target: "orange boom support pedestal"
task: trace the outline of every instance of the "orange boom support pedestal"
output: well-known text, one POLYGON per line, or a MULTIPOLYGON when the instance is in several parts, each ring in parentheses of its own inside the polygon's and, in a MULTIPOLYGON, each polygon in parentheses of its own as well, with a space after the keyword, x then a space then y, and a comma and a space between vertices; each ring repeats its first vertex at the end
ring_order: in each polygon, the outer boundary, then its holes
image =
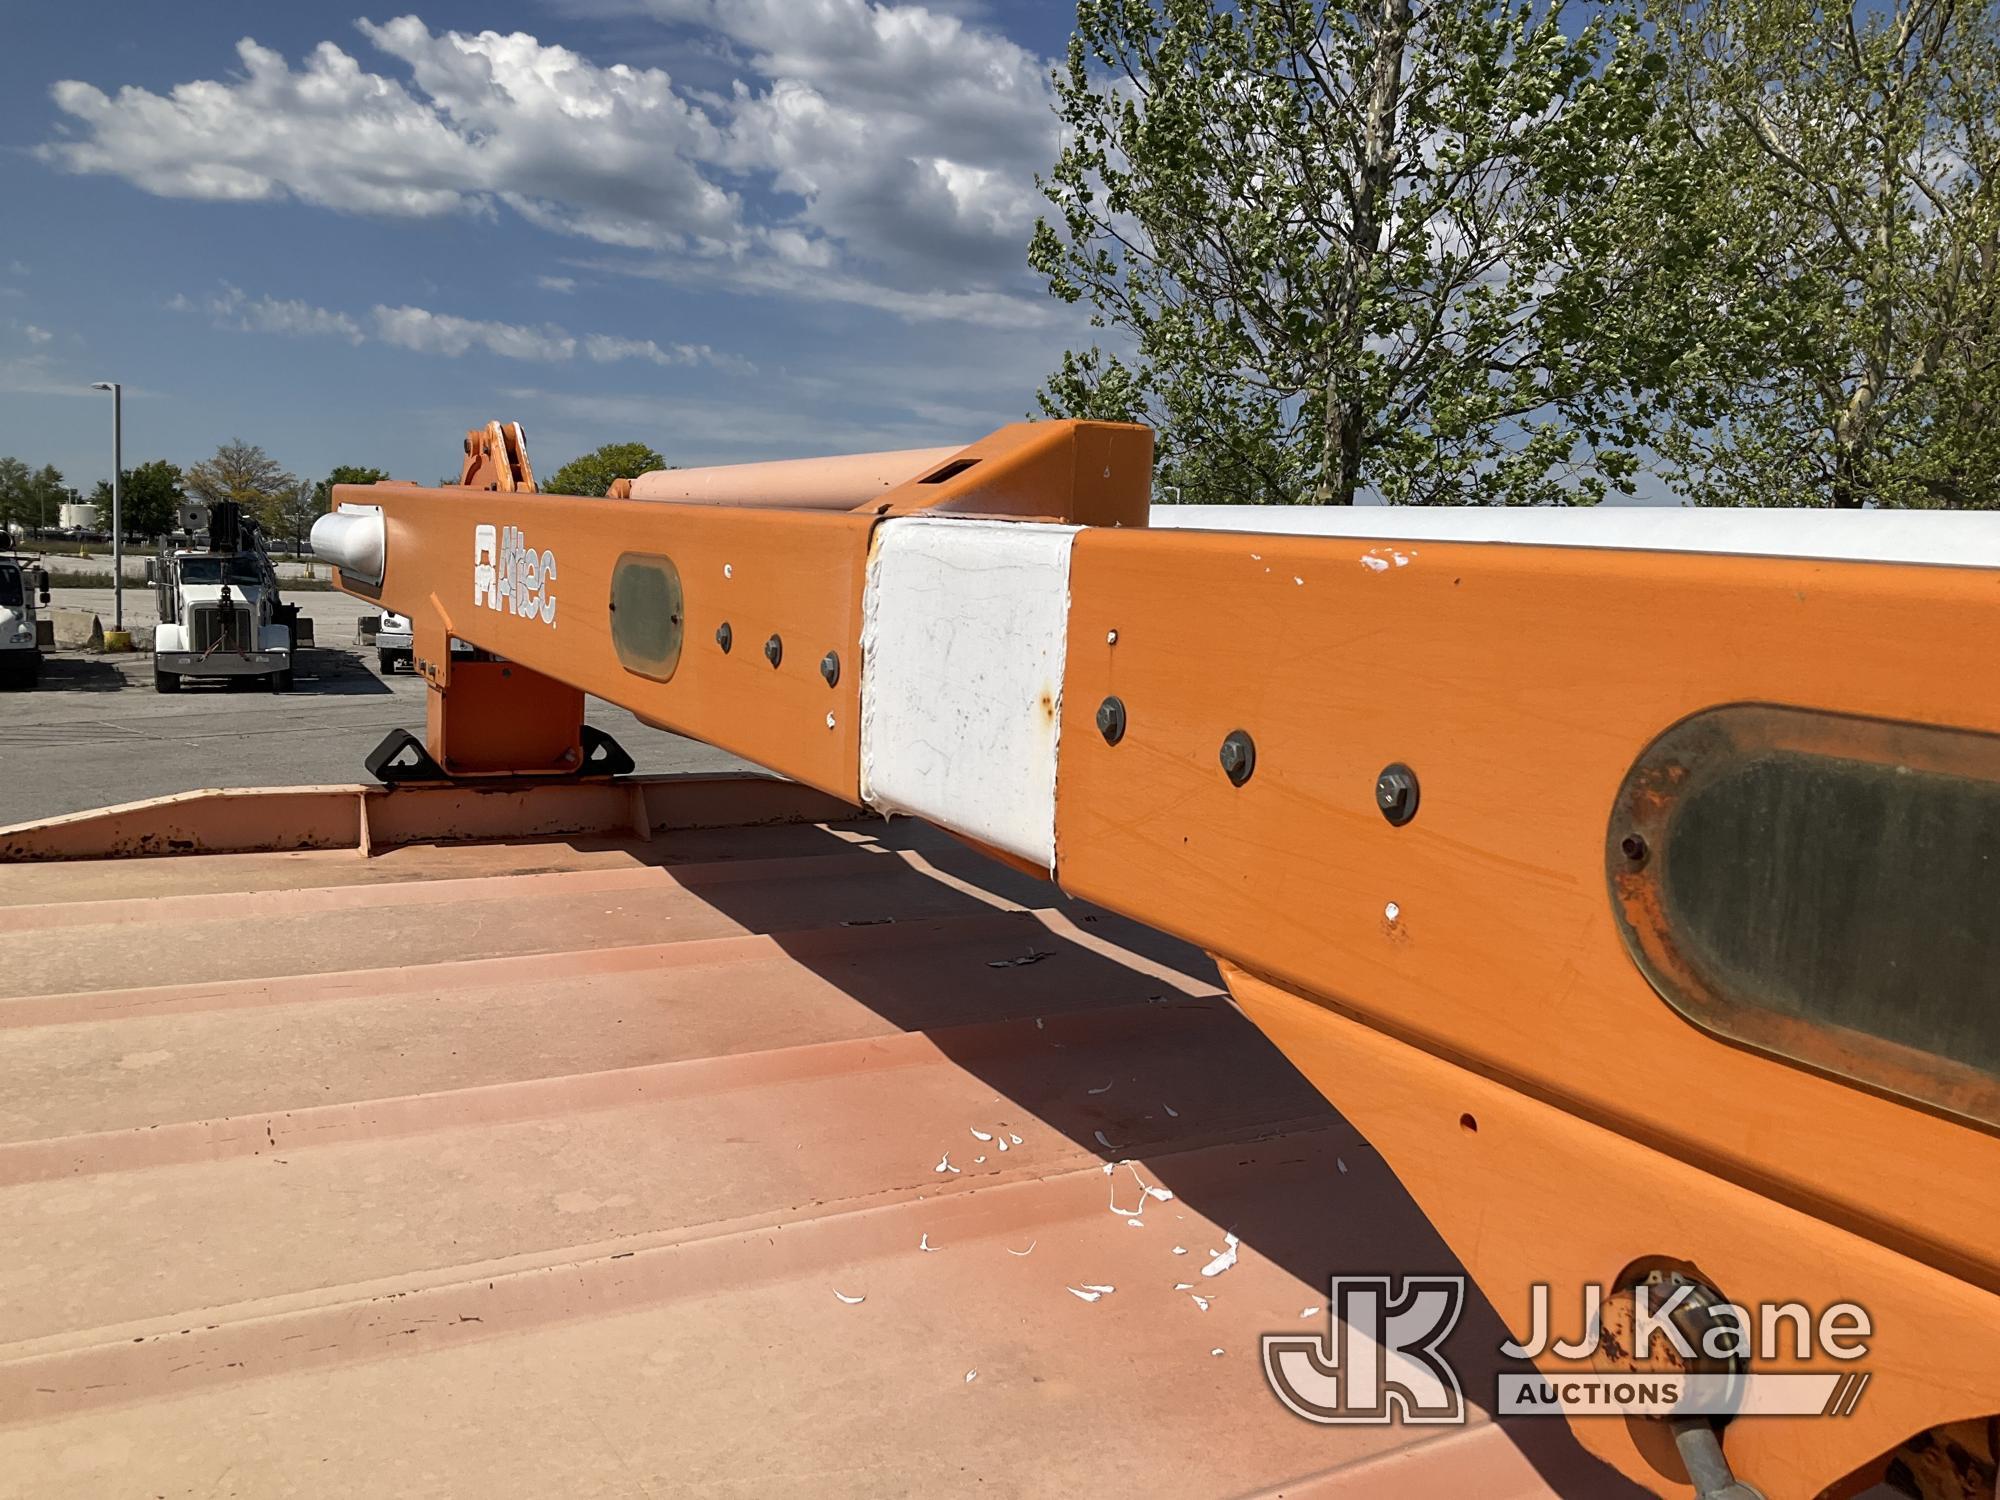
MULTIPOLYGON (((1869 1375, 1849 1416, 1737 1417, 1720 1436, 1737 1476, 1779 1497, 1874 1474, 1913 1435, 2000 1411, 2000 893, 1988 861, 2000 823, 2000 702, 1990 642, 2000 635, 2000 547, 1979 518, 1258 516, 1227 532, 1148 529, 1149 434, 1132 427, 1052 422, 1011 427, 896 480, 863 463, 853 496, 804 481, 797 506, 744 480, 673 479, 688 502, 546 496, 524 489, 340 488, 342 586, 412 616, 436 759, 456 773, 560 772, 587 692, 847 800, 923 816, 1090 899, 1215 953, 1239 1005, 1378 1146, 1518 1338, 1530 1332, 1530 1287, 1547 1285, 1560 1337, 1576 1337, 1587 1286, 1619 1292, 1667 1268, 1739 1305, 1857 1303, 1872 1327, 1858 1361, 1784 1348, 1754 1370, 1869 1375), (522 670, 453 665, 454 636, 522 670)), ((1658 1494, 1690 1492, 1668 1427, 1652 1418, 1576 1417, 1583 1444, 1658 1494)))

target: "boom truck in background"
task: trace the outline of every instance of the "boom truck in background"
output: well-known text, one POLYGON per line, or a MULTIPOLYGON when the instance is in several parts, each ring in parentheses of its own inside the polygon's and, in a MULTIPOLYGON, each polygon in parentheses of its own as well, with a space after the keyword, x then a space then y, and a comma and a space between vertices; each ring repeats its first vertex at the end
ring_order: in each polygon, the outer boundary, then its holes
POLYGON ((184 678, 225 678, 234 681, 260 681, 274 693, 291 689, 298 608, 281 601, 276 574, 256 522, 232 501, 208 506, 204 531, 184 532, 182 542, 164 542, 154 565, 159 622, 154 645, 154 687, 158 693, 178 692, 184 678))
POLYGON ((270 1491, 391 1473, 420 1425, 466 1488, 536 1495, 570 1481, 587 1431, 636 1486, 922 1492, 1110 1493, 1140 1472, 1160 1493, 1811 1499, 1884 1484, 1924 1500, 1991 1500, 2000 1421, 2000 713, 1989 643, 2000 630, 2000 525, 1984 513, 1152 507, 1145 428, 1064 421, 1012 425, 964 447, 636 475, 600 499, 539 493, 517 426, 474 429, 458 486, 339 486, 312 542, 344 591, 407 617, 427 722, 369 757, 380 785, 194 794, 0 830, 0 858, 75 867, 0 873, 22 931, 105 933, 93 968, 30 971, 23 1014, 102 1027, 101 1042, 53 1038, 15 1106, 35 1139, 0 1143, 43 1323, 0 1351, 0 1407, 46 1425, 1 1457, 48 1481, 108 1451, 102 1489, 188 1485, 241 1458, 270 1491), (586 694, 768 768, 773 777, 629 777, 593 757, 586 694), (172 1046, 192 1081, 103 1102, 105 1067, 172 1046), (199 888, 231 915, 168 977, 156 957, 199 888), (1161 946, 1209 968, 1170 991, 1161 946), (139 1460, 166 1423, 204 1436, 139 1460), (157 1190, 77 1193, 79 1172, 157 1190))

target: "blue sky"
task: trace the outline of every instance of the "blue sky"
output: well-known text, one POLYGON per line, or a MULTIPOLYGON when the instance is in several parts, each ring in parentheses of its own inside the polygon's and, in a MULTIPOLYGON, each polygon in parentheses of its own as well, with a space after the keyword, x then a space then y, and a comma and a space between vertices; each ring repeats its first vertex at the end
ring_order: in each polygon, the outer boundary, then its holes
POLYGON ((126 460, 194 461, 240 435, 308 479, 339 463, 368 463, 428 483, 453 470, 463 428, 492 417, 521 420, 544 471, 603 441, 640 439, 682 465, 969 439, 1024 412, 1064 346, 1091 342, 1083 314, 1048 299, 1022 259, 1036 207, 1032 178, 1056 150, 1045 76, 1074 18, 1069 0, 903 5, 844 0, 449 0, 402 14, 336 4, 107 0, 91 6, 12 5, 0 25, 0 453, 56 465, 83 490, 108 474, 109 398, 85 389, 96 378, 126 383, 126 460))

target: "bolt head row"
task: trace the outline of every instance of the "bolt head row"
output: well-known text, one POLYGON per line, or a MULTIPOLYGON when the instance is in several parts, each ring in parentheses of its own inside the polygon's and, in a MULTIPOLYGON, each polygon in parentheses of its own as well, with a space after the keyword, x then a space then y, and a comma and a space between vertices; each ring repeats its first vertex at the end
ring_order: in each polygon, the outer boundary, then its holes
MULTIPOLYGON (((1375 794, 1377 807, 1392 826, 1403 826, 1415 816, 1421 791, 1415 774, 1409 767, 1399 762, 1385 768, 1376 781, 1375 794)), ((1235 729, 1224 738, 1217 754, 1221 767, 1234 785, 1243 786, 1255 772, 1256 746, 1247 730, 1235 729)), ((1109 695, 1100 703, 1095 716, 1096 726, 1107 744, 1115 746, 1123 740, 1129 723, 1123 700, 1109 695)))
MULTIPOLYGON (((836 686, 841 670, 839 654, 834 651, 827 651, 819 665, 820 674, 829 687, 836 686)), ((775 669, 780 666, 783 655, 783 643, 780 635, 774 632, 764 644, 763 653, 770 666, 775 669)), ((733 649, 733 631, 729 622, 725 621, 717 626, 714 638, 719 649, 726 655, 733 649)))

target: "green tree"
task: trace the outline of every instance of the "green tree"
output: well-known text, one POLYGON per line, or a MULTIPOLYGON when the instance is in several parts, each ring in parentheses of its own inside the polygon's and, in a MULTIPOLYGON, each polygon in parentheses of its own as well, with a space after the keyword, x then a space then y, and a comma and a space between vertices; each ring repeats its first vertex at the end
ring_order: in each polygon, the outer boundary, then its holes
POLYGON ((71 499, 72 492, 60 471, 50 464, 32 472, 16 460, 0 460, 0 466, 13 465, 19 470, 18 477, 0 477, 0 496, 11 490, 12 499, 0 498, 0 507, 12 507, 5 519, 24 528, 44 526, 52 528, 58 525, 61 505, 71 499))
POLYGON ((25 530, 44 525, 54 528, 58 523, 61 504, 70 499, 70 491, 58 470, 48 465, 33 471, 22 459, 0 456, 0 525, 20 527, 25 530))
MULTIPOLYGON (((169 533, 177 528, 179 509, 183 499, 182 486, 183 475, 179 467, 165 460, 153 460, 123 473, 118 503, 125 535, 150 539, 169 533)), ((92 503, 98 506, 104 530, 110 529, 112 518, 112 496, 109 481, 99 481, 92 492, 92 503)))
POLYGON ((1068 58, 1054 81, 1068 141, 1043 188, 1057 213, 1037 226, 1028 257, 1058 298, 1091 307, 1094 325, 1120 330, 1128 352, 1073 351, 1040 394, 1045 412, 1143 417, 1157 427, 1161 476, 1197 500, 1352 500, 1364 491, 1396 502, 1585 502, 1630 487, 1651 398, 1675 352, 1674 330, 1610 314, 1649 263, 1664 268, 1686 253, 1678 235, 1640 244, 1611 237, 1624 205, 1649 194, 1663 223, 1674 222, 1654 138, 1661 60, 1630 12, 1605 6, 1580 17, 1558 0, 1511 6, 1471 0, 1369 0, 1348 6, 1320 0, 1081 0, 1068 58))
POLYGON ((666 468, 666 463, 660 455, 643 442, 608 443, 564 465, 539 486, 545 493, 586 496, 604 496, 614 478, 634 478, 641 473, 666 468))
POLYGON ((15 456, 0 457, 0 526, 30 528, 40 524, 34 473, 24 461, 15 456))
POLYGON ((1798 0, 1656 0, 1653 16, 1672 49, 1671 104, 1689 152, 1713 161, 1697 211, 1723 255, 1706 306, 1712 337, 1689 354, 1721 393, 1718 402, 1671 410, 1658 446, 1679 468, 1677 484, 1706 504, 2000 506, 2000 124, 2000 0, 1875 0, 1849 8, 1798 0))
POLYGON ((368 466, 337 465, 333 468, 326 478, 313 485, 311 495, 315 516, 331 509, 333 487, 337 485, 363 485, 376 483, 391 478, 387 471, 368 466))
POLYGON ((235 439, 220 446, 214 456, 187 469, 184 480, 187 491, 211 506, 227 500, 238 503, 273 535, 284 535, 286 525, 279 512, 295 500, 299 481, 257 446, 235 439))

